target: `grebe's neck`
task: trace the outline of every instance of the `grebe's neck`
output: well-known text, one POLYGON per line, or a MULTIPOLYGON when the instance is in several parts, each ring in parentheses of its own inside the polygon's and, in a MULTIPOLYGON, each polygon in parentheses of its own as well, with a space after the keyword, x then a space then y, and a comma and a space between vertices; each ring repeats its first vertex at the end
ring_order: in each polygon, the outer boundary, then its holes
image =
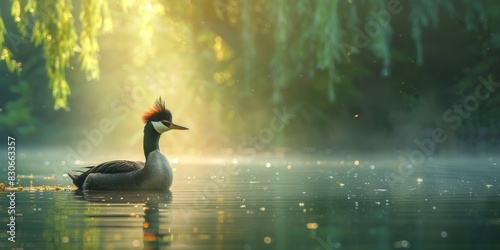
POLYGON ((159 141, 161 134, 158 133, 150 122, 149 122, 145 125, 144 130, 143 147, 146 160, 148 156, 148 155, 155 150, 159 150, 159 141))

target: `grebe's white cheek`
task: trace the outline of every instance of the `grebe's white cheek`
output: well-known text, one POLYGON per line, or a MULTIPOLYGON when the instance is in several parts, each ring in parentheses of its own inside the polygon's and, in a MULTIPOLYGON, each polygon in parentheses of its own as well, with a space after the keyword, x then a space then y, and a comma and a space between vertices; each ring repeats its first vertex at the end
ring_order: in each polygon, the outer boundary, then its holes
POLYGON ((162 122, 158 121, 151 121, 151 123, 156 131, 160 134, 161 134, 171 129, 168 128, 170 127, 165 126, 162 122))

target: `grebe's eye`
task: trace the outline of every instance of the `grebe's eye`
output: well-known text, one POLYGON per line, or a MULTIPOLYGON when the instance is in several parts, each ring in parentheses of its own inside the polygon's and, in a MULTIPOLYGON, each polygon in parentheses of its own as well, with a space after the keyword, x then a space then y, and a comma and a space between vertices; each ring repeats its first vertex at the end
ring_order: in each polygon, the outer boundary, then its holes
POLYGON ((170 127, 170 126, 172 123, 170 121, 166 120, 161 120, 161 121, 165 126, 170 127))

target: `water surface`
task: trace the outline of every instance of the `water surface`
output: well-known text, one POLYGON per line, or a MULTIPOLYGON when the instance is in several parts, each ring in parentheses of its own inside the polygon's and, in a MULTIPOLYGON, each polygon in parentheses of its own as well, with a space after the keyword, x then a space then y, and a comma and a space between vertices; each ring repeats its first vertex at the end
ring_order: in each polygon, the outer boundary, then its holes
MULTIPOLYGON (((228 159, 211 164, 175 164, 175 178, 171 192, 91 192, 27 190, 16 191, 16 243, 7 242, 6 225, 0 234, 1 249, 261 249, 500 249, 500 192, 498 180, 500 168, 494 159, 448 159, 426 163, 406 175, 397 170, 397 162, 365 159, 360 160, 348 158, 296 159, 276 158, 247 162, 228 159)), ((2 210, 1 225, 8 223, 7 210, 8 206, 7 191, 0 195, 2 210)))

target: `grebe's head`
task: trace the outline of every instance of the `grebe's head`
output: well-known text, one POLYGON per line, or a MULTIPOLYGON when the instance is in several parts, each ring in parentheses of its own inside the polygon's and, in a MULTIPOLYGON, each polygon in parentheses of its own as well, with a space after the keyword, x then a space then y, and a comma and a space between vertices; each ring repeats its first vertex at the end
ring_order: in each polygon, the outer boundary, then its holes
POLYGON ((156 131, 160 134, 167 131, 174 129, 183 130, 187 130, 188 128, 178 125, 174 124, 172 121, 172 115, 169 110, 165 108, 165 104, 163 100, 159 97, 156 101, 154 107, 150 110, 144 113, 142 119, 144 123, 151 123, 156 131))

